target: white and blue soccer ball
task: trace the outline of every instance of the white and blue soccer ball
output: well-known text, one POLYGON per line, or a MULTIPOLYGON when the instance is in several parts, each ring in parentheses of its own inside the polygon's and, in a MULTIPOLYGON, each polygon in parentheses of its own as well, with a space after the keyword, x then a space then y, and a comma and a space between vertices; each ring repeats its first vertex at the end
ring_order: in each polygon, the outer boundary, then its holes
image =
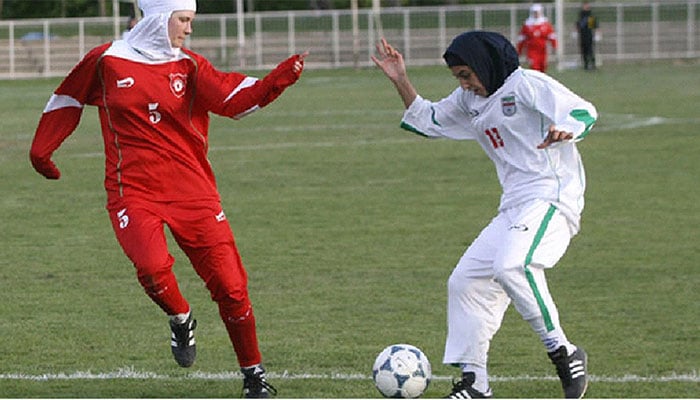
POLYGON ((416 398, 422 395, 430 383, 432 375, 430 362, 425 354, 417 347, 407 344, 395 344, 387 347, 378 355, 373 366, 373 377, 375 385, 383 396, 393 398, 416 398))

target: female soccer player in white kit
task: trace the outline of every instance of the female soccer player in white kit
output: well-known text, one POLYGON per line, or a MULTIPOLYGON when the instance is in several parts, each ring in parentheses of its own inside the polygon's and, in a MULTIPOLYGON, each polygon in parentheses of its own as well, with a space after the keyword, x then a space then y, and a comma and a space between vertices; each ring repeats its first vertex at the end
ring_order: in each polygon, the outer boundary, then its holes
POLYGON ((556 368, 567 398, 582 398, 587 386, 587 356, 583 349, 569 342, 559 322, 558 312, 547 286, 544 269, 553 267, 565 252, 572 237, 578 232, 585 185, 584 169, 575 142, 584 138, 597 120, 597 112, 594 106, 542 72, 520 68, 516 49, 504 36, 493 32, 474 31, 461 34, 454 39, 443 56, 461 86, 436 103, 419 96, 407 76, 403 56, 383 39, 377 47, 378 55, 372 59, 394 84, 406 107, 401 127, 427 137, 477 141, 495 165, 503 191, 497 215, 481 232, 459 260, 448 281, 448 329, 443 363, 462 366, 462 379, 454 385, 450 398, 492 398, 487 371, 487 355, 491 339, 500 326, 510 301, 539 336, 556 368))

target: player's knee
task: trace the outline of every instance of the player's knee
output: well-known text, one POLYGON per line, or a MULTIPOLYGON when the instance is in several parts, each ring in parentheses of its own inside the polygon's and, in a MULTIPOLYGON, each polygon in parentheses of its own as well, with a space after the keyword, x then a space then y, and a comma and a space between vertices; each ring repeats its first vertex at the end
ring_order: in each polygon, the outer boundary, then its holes
POLYGON ((162 281, 170 274, 172 274, 172 267, 175 261, 171 254, 154 251, 144 251, 137 255, 131 254, 129 256, 135 268, 138 279, 144 285, 150 285, 162 281))
POLYGON ((448 292, 450 297, 455 298, 460 298, 462 302, 472 302, 486 294, 489 286, 489 278, 479 278, 463 276, 453 272, 448 280, 448 292))
POLYGON ((217 303, 240 303, 248 301, 248 297, 247 280, 238 278, 239 277, 228 275, 222 275, 220 274, 209 280, 206 285, 211 295, 211 299, 217 303))
POLYGON ((156 295, 165 291, 174 279, 172 272, 169 266, 164 268, 137 268, 137 276, 138 280, 144 289, 148 294, 156 295))
POLYGON ((494 278, 508 293, 512 293, 514 291, 527 285, 527 277, 525 271, 525 266, 521 263, 508 263, 502 264, 496 263, 494 266, 494 278))
POLYGON ((504 260, 496 261, 493 265, 493 269, 494 277, 498 280, 500 278, 507 277, 513 274, 517 274, 522 273, 525 267, 522 262, 517 262, 513 259, 516 257, 510 257, 509 256, 510 260, 504 260))
POLYGON ((211 299, 218 304, 220 308, 223 307, 229 310, 235 311, 236 314, 240 314, 240 310, 249 306, 250 304, 249 296, 246 282, 234 279, 215 279, 208 282, 207 285, 211 295, 211 299))
POLYGON ((475 275, 476 276, 489 275, 491 267, 488 263, 484 263, 469 257, 463 256, 456 267, 452 271, 447 281, 448 293, 459 294, 469 290, 470 285, 473 285, 475 275))
POLYGON ((217 301, 220 314, 224 321, 237 322, 241 322, 253 317, 252 309, 252 305, 249 299, 247 297, 243 299, 239 299, 225 298, 217 301))

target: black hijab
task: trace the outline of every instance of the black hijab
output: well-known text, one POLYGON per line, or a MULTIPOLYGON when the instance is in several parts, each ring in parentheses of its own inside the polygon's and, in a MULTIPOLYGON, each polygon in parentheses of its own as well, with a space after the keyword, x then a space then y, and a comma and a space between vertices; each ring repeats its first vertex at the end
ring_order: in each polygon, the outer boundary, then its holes
POLYGON ((454 38, 444 54, 443 57, 449 67, 460 65, 467 65, 474 71, 490 95, 500 88, 510 74, 518 68, 519 64, 518 54, 510 41, 500 34, 495 32, 477 31, 469 31, 461 34, 454 38))

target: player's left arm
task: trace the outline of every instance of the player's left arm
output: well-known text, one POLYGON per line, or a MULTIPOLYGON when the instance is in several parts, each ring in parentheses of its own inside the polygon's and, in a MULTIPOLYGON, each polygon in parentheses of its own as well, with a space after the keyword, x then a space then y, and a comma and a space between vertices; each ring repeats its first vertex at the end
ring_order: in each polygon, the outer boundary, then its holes
POLYGON ((269 104, 282 94, 286 88, 294 84, 300 78, 304 65, 304 60, 308 53, 295 54, 281 63, 262 79, 252 77, 236 72, 223 72, 216 69, 206 60, 200 58, 198 77, 197 94, 208 110, 216 114, 230 117, 235 119, 239 119, 269 104))
POLYGON ((598 118, 598 114, 594 105, 585 100, 557 81, 545 75, 541 75, 529 80, 529 86, 528 90, 532 100, 534 108, 551 122, 538 148, 546 148, 556 143, 580 141, 588 135, 598 118))

